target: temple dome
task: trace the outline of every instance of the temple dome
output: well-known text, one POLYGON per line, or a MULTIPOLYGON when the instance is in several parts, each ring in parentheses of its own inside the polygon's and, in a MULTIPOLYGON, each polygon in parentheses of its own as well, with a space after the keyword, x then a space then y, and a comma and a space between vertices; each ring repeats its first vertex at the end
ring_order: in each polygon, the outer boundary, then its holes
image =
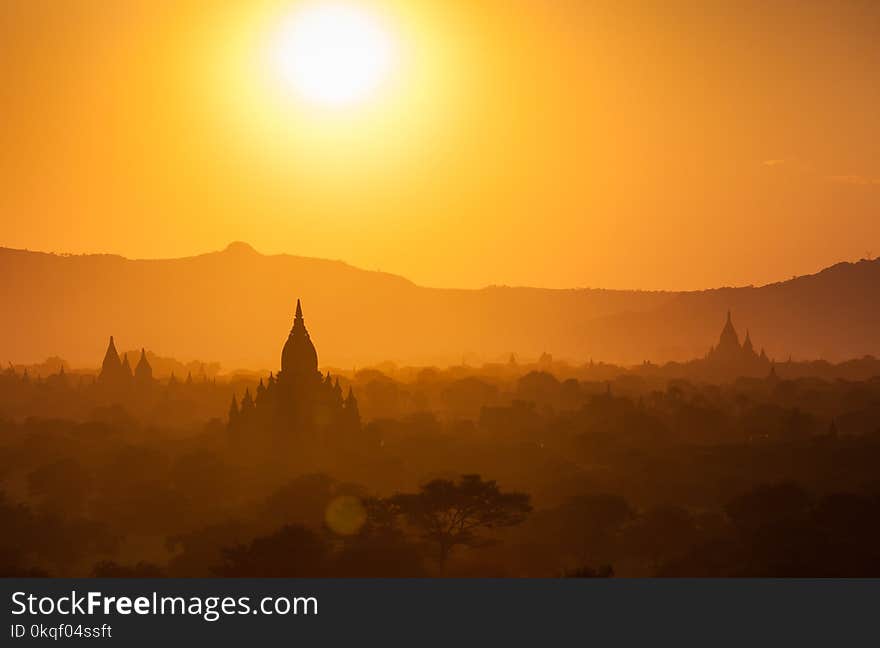
POLYGON ((294 323, 282 350, 281 367, 281 373, 284 377, 289 378, 300 376, 314 376, 318 370, 318 362, 317 353, 305 326, 300 301, 297 301, 294 323))

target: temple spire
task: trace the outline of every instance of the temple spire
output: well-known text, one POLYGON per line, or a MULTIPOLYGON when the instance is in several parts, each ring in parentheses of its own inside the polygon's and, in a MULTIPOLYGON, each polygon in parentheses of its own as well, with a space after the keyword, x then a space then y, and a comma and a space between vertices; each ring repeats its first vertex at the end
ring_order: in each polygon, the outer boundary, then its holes
POLYGON ((132 370, 128 359, 127 352, 123 356, 122 367, 123 377, 127 379, 132 377, 132 370))
POLYGON ((750 331, 747 329, 746 335, 742 347, 745 354, 749 356, 755 355, 753 345, 750 336, 750 331))
POLYGON ((115 344, 114 338, 111 334, 107 349, 102 363, 102 367, 98 378, 105 383, 116 383, 121 377, 123 366, 117 351, 115 344))
POLYGON ((120 360, 117 350, 115 346, 114 338, 111 334, 109 341, 104 360, 105 367, 107 363, 114 365, 122 366, 120 360))
POLYGON ((740 345, 738 336, 732 322, 731 310, 727 310, 727 319, 721 334, 717 348, 722 349, 726 347, 739 349, 740 345))
POLYGON ((303 319, 303 315, 301 305, 300 299, 297 299, 296 309, 295 314, 295 319, 303 319))
POLYGON ((135 378, 141 382, 147 383, 152 381, 152 369, 147 359, 144 347, 142 349, 139 361, 135 369, 135 378))

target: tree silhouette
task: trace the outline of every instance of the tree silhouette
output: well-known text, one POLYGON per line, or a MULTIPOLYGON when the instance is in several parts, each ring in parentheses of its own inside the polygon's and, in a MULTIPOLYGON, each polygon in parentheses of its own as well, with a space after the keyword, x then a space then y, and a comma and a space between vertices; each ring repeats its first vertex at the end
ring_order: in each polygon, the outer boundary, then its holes
POLYGON ((667 505, 650 509, 639 516, 626 530, 626 546, 632 554, 646 558, 654 572, 658 572, 663 562, 678 554, 684 553, 696 542, 698 531, 695 519, 685 508, 667 505))
POLYGON ((811 497, 800 485, 790 482, 770 484, 763 484, 746 493, 734 498, 725 507, 726 513, 736 527, 750 531, 770 525, 777 525, 806 517, 811 504, 811 497))
POLYGON ((397 514, 396 508, 388 499, 366 498, 361 501, 367 514, 366 521, 357 533, 343 539, 343 546, 334 559, 334 574, 349 577, 412 577, 428 575, 423 564, 424 553, 423 546, 412 541, 396 523, 397 514))
POLYGON ((483 481, 479 475, 463 475, 457 483, 450 480, 438 479, 423 485, 417 494, 397 494, 389 500, 411 525, 420 530, 423 539, 436 545, 438 561, 442 569, 454 547, 460 545, 471 547, 487 546, 493 541, 477 534, 478 530, 508 527, 520 524, 531 510, 529 495, 515 492, 507 493, 501 492, 495 481, 483 481))
POLYGON ((619 546, 621 530, 634 516, 634 511, 625 498, 610 494, 592 494, 573 497, 563 504, 559 511, 562 517, 562 522, 559 534, 564 543, 575 550, 582 564, 602 564, 611 561, 619 546))
POLYGON ((309 577, 321 576, 325 571, 329 548, 322 538, 315 532, 301 525, 286 525, 270 535, 257 538, 247 545, 240 545, 223 550, 223 563, 214 569, 218 575, 230 577, 309 577))

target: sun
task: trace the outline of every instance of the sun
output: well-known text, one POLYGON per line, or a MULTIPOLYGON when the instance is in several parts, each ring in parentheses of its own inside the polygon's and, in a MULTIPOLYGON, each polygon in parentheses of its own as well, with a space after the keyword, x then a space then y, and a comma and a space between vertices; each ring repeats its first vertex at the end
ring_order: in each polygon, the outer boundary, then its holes
POLYGON ((347 105, 363 99, 374 93, 390 73, 394 56, 392 39, 376 17, 356 6, 342 3, 322 2, 301 7, 284 20, 278 30, 271 48, 272 64, 281 82, 311 103, 327 106, 347 105))

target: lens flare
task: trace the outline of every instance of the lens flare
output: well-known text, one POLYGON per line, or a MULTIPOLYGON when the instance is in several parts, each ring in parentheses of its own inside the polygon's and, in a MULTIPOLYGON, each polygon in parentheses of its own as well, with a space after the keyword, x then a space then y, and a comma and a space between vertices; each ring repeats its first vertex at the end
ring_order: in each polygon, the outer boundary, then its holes
POLYGON ((330 529, 340 535, 352 535, 358 532, 366 521, 366 511, 359 498, 352 496, 340 496, 331 501, 325 512, 325 521, 330 529))

